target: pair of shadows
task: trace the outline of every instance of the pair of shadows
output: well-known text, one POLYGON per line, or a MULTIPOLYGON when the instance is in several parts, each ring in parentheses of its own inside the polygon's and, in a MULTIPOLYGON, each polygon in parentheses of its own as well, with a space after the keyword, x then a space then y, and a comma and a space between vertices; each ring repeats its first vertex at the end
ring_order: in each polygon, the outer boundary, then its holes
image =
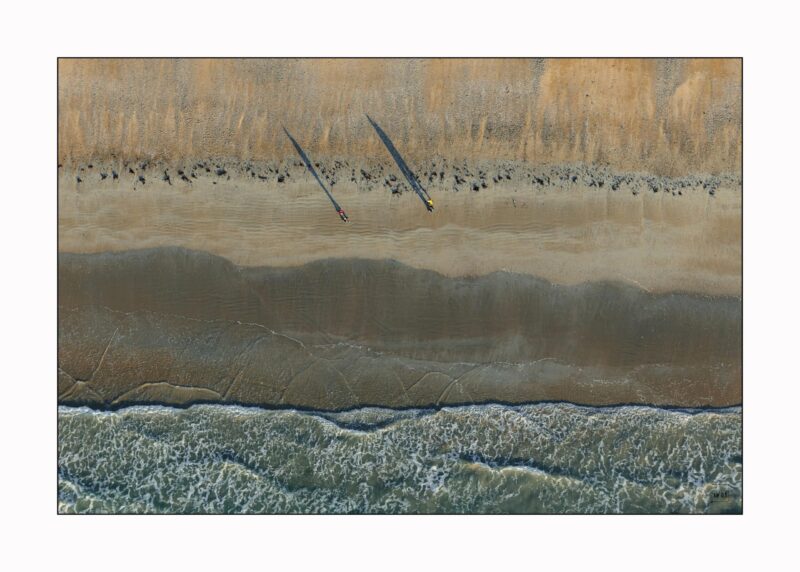
MULTIPOLYGON (((367 118, 390 153, 411 187, 423 202, 423 204, 429 212, 433 210, 433 202, 426 190, 422 187, 417 178, 408 166, 386 133, 367 114, 367 118)), ((349 217, 335 199, 318 175, 307 155, 301 147, 284 126, 283 129, 308 169, 322 188, 325 193, 339 215, 343 222, 348 222, 349 217)))

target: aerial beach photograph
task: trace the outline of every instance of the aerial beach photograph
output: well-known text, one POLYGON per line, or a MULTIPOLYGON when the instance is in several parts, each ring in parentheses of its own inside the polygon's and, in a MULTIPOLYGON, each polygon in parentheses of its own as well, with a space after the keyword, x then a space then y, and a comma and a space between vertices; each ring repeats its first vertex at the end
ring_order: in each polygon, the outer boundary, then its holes
POLYGON ((743 508, 742 58, 68 58, 57 61, 57 514, 78 514, 469 514, 742 514, 743 508))

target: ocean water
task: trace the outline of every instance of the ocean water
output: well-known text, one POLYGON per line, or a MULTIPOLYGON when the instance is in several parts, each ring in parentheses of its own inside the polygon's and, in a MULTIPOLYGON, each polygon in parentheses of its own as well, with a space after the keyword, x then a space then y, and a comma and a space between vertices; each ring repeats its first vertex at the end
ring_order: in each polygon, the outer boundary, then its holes
POLYGON ((394 410, 374 408, 332 413, 206 405, 180 409, 156 406, 134 407, 103 413, 85 408, 59 407, 58 506, 59 513, 736 513, 742 512, 742 408, 715 410, 669 410, 639 406, 597 408, 558 403, 523 405, 476 405, 438 409, 394 410))

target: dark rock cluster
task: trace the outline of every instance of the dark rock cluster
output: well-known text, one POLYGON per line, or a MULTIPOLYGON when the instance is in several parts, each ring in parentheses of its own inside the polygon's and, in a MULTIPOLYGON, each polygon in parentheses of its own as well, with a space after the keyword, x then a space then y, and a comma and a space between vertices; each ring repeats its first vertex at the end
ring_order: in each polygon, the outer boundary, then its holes
MULTIPOLYGON (((678 197, 689 189, 701 189, 713 197, 722 185, 735 188, 741 188, 741 179, 732 175, 687 175, 676 177, 658 176, 646 173, 617 173, 604 166, 584 165, 534 165, 518 162, 466 162, 438 158, 408 164, 422 188, 440 191, 461 191, 482 192, 498 186, 511 184, 520 189, 555 187, 565 190, 580 188, 630 193, 635 196, 644 193, 663 193, 678 197)), ((214 184, 234 178, 279 184, 283 184, 310 176, 304 164, 296 160, 264 162, 215 159, 175 165, 148 160, 99 165, 92 163, 75 167, 77 183, 88 181, 89 170, 99 169, 97 182, 108 184, 130 184, 132 188, 146 184, 147 169, 160 171, 162 181, 172 186, 174 172, 182 185, 189 189, 194 181, 205 178, 214 184)), ((413 190, 409 182, 393 162, 387 161, 366 160, 355 163, 346 159, 317 160, 313 165, 321 180, 331 188, 344 181, 366 191, 382 189, 396 195, 413 190)))

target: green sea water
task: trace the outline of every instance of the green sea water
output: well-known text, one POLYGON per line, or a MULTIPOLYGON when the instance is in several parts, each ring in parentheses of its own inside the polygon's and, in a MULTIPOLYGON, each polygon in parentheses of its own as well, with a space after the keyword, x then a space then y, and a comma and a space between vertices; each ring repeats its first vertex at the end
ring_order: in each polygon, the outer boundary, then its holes
POLYGON ((59 513, 574 513, 740 513, 742 509, 742 408, 718 410, 671 410, 637 406, 598 408, 558 403, 519 405, 476 405, 437 409, 395 410, 371 408, 335 413, 204 405, 181 409, 156 406, 132 407, 113 412, 99 412, 84 408, 59 407, 58 506, 59 513))

